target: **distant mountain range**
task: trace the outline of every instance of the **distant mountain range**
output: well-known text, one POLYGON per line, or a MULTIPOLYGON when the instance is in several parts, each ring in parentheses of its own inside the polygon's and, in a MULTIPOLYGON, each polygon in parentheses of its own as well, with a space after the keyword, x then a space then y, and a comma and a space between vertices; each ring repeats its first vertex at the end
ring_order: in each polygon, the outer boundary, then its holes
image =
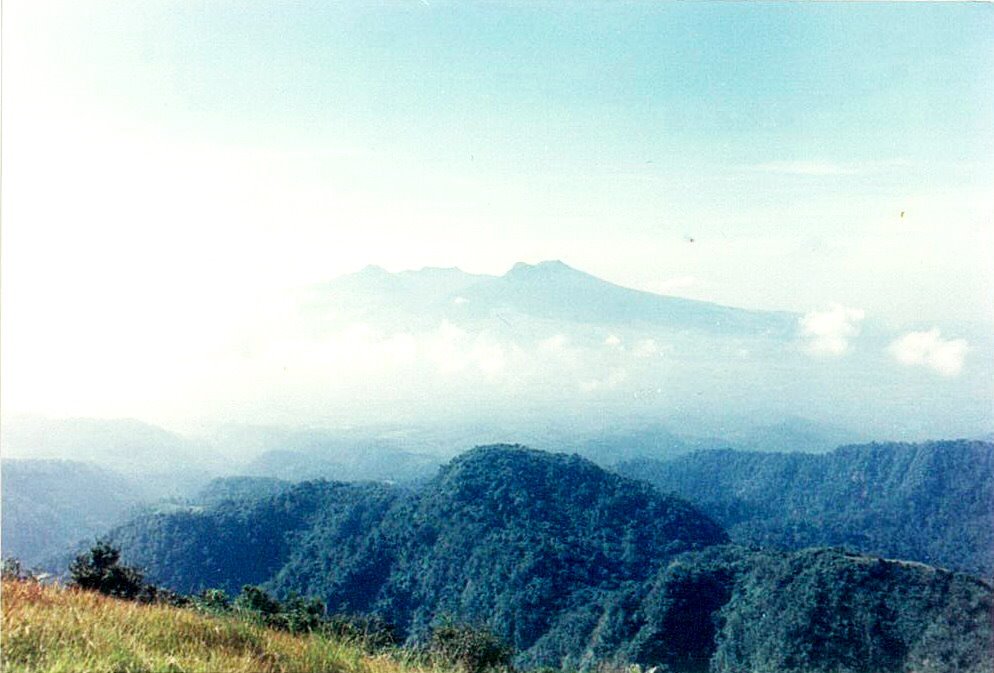
POLYGON ((140 503, 150 500, 150 495, 137 480, 87 463, 51 460, 4 460, 0 464, 2 474, 0 540, 3 556, 17 558, 29 567, 37 566, 73 548, 83 540, 104 533, 114 525, 120 523, 131 509, 140 503))
POLYGON ((87 462, 124 473, 137 473, 145 476, 166 472, 174 476, 179 472, 191 472, 216 468, 224 462, 219 457, 181 436, 157 426, 131 419, 57 418, 34 416, 7 418, 0 428, 0 437, 5 458, 53 459, 87 462))
POLYGON ((745 334, 790 337, 796 329, 798 316, 787 312, 752 311, 630 289, 602 280, 556 260, 532 264, 518 263, 502 276, 470 274, 455 268, 428 268, 391 274, 375 265, 314 288, 312 306, 321 310, 337 309, 364 318, 377 319, 384 312, 393 319, 406 318, 420 323, 448 319, 458 323, 496 321, 512 328, 514 320, 524 317, 531 319, 593 325, 629 324, 729 334, 745 334))

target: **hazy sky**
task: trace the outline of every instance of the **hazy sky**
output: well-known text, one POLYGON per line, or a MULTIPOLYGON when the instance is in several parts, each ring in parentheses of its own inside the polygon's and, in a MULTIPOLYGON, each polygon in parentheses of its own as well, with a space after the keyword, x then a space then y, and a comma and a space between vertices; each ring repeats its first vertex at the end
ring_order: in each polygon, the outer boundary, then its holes
MULTIPOLYGON (((809 311, 838 303, 875 320, 954 332, 958 321, 991 321, 994 280, 994 7, 989 4, 749 3, 458 3, 430 0, 388 3, 271 2, 57 2, 5 0, 3 21, 3 177, 2 282, 5 407, 67 385, 79 400, 95 387, 125 389, 146 374, 167 390, 169 377, 224 342, 226 330, 265 296, 376 264, 395 270, 433 265, 500 274, 515 262, 556 258, 620 284, 741 306, 809 311)), ((149 406, 162 394, 133 390, 149 406)))

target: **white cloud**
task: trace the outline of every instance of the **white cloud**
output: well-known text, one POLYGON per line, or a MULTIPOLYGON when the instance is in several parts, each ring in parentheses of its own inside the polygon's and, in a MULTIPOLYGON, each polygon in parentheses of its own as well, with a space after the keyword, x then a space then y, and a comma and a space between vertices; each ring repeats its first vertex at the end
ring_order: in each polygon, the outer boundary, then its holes
POLYGON ((944 376, 956 376, 961 372, 965 356, 969 349, 968 342, 963 339, 943 339, 938 328, 925 331, 910 332, 894 340, 888 347, 888 352, 900 363, 907 366, 925 366, 944 376))
POLYGON ((604 341, 604 345, 610 347, 615 348, 621 346, 622 340, 617 336, 611 333, 604 341))
POLYGON ((850 350, 850 340, 860 333, 860 324, 865 316, 864 310, 848 307, 835 303, 828 310, 807 312, 799 321, 801 335, 808 340, 805 347, 808 352, 813 355, 842 356, 850 350))
POLYGON ((500 373, 504 368, 506 359, 505 354, 505 348, 491 339, 482 336, 476 340, 470 353, 470 359, 474 366, 481 372, 488 377, 493 377, 500 373))
POLYGON ((562 353, 568 344, 568 338, 562 334, 557 334, 539 342, 539 351, 547 353, 562 353))
POLYGON ((659 354, 660 348, 658 344, 654 339, 648 338, 639 341, 634 350, 633 355, 638 358, 644 358, 653 356, 659 354))

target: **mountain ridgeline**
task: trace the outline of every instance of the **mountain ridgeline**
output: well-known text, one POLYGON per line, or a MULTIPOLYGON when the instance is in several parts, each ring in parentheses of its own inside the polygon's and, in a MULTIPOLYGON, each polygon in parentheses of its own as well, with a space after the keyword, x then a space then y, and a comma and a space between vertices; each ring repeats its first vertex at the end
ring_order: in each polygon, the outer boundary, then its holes
POLYGON ((642 459, 625 462, 616 468, 623 475, 648 481, 662 490, 684 496, 722 524, 736 543, 795 549, 811 546, 843 546, 871 554, 923 562, 988 577, 994 574, 994 443, 962 440, 914 444, 892 443, 841 447, 827 454, 702 451, 665 461, 642 459))
POLYGON ((496 315, 526 316, 544 320, 594 324, 642 324, 708 332, 792 335, 796 327, 797 316, 788 312, 754 311, 631 289, 608 282, 555 259, 534 264, 519 263, 502 276, 472 274, 456 269, 429 268, 393 274, 374 266, 316 287, 313 302, 324 310, 329 301, 338 309, 367 318, 384 314, 417 314, 460 321, 492 319, 496 315))
POLYGON ((968 576, 913 563, 884 560, 827 549, 789 553, 736 547, 715 521, 678 496, 662 494, 647 483, 612 474, 579 457, 545 453, 516 446, 479 447, 453 460, 421 488, 316 481, 297 484, 243 483, 231 487, 232 496, 181 512, 145 515, 114 531, 111 538, 124 549, 126 560, 146 568, 150 580, 185 593, 215 586, 235 593, 245 584, 261 584, 282 596, 297 593, 322 599, 331 610, 380 614, 412 642, 423 639, 433 623, 447 616, 488 626, 517 649, 517 664, 589 668, 600 662, 645 664, 670 671, 985 671, 991 657, 991 586, 968 576))

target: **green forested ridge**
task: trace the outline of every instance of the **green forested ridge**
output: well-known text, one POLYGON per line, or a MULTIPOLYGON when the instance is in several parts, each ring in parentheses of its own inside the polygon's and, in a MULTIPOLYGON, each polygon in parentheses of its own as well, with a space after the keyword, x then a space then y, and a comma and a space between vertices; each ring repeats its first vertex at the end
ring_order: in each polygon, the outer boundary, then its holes
POLYGON ((792 549, 814 546, 843 546, 866 553, 923 562, 986 576, 994 574, 994 443, 961 440, 914 444, 892 443, 841 447, 826 455, 753 453, 727 450, 695 453, 668 461, 636 460, 618 466, 619 473, 649 481, 662 490, 683 495, 724 526, 735 542, 792 549))
POLYGON ((159 584, 188 594, 214 587, 235 595, 244 584, 257 584, 271 580, 306 546, 305 539, 312 529, 323 530, 334 543, 327 552, 331 554, 345 553, 351 542, 360 543, 368 531, 375 529, 384 513, 400 494, 399 489, 369 484, 348 484, 318 481, 296 484, 282 492, 257 499, 226 499, 205 507, 176 512, 143 514, 113 533, 128 558, 136 559, 149 570, 149 578, 159 584))
POLYGON ((589 666, 599 661, 639 663, 675 671, 902 671, 907 669, 980 672, 991 654, 991 587, 968 577, 915 564, 881 561, 829 549, 788 554, 732 546, 719 526, 681 499, 660 494, 647 484, 608 473, 581 458, 503 446, 478 448, 450 462, 426 487, 414 492, 386 486, 308 482, 256 500, 226 500, 197 511, 145 516, 114 532, 127 561, 145 566, 149 580, 186 593, 214 585, 235 594, 243 583, 262 583, 281 597, 295 592, 324 600, 331 611, 380 614, 413 641, 425 638, 432 624, 447 615, 486 626, 515 646, 518 665, 589 666))

